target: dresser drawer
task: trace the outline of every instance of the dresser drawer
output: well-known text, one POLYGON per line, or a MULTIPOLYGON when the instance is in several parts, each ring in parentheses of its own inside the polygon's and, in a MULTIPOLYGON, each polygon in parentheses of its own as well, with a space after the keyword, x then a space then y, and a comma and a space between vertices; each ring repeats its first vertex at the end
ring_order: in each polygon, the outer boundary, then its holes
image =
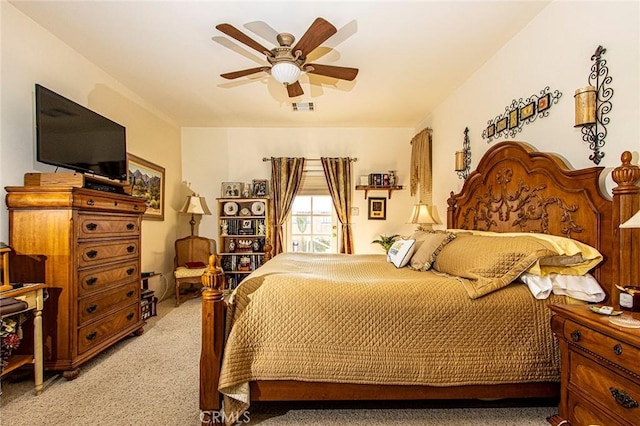
POLYGON ((102 290, 108 287, 119 285, 138 277, 138 264, 137 260, 133 260, 112 266, 101 267, 83 270, 78 273, 78 295, 81 297, 97 291, 102 290))
POLYGON ((137 259, 139 255, 139 239, 130 239, 132 240, 112 241, 107 241, 91 243, 83 243, 79 244, 78 253, 79 268, 81 268, 113 262, 121 261, 129 259, 137 259))
POLYGON ((80 325, 83 325, 89 321, 95 320, 109 313, 125 307, 140 298, 139 290, 140 284, 136 281, 126 285, 118 287, 105 293, 79 301, 78 306, 78 320, 80 325))
POLYGON ((140 199, 132 197, 124 197, 120 195, 112 196, 108 193, 102 193, 91 191, 75 191, 73 199, 73 207, 85 210, 118 212, 139 214, 143 213, 146 208, 140 199))
POLYGON ((79 329, 77 338, 79 355, 89 350, 95 346, 107 340, 111 337, 120 333, 129 326, 139 322, 140 314, 140 304, 137 302, 122 310, 100 321, 84 326, 79 329))
POLYGON ((140 230, 138 216, 132 215, 112 215, 84 214, 80 213, 77 219, 77 235, 79 239, 114 237, 136 237, 140 234, 140 230))
POLYGON ((568 341, 617 364, 626 369, 632 371, 637 371, 640 357, 640 350, 636 347, 631 346, 591 329, 567 319, 564 326, 564 338, 568 341))
POLYGON ((603 412, 596 408, 590 403, 578 396, 574 393, 570 393, 568 399, 568 418, 570 426, 607 426, 620 425, 619 421, 613 419, 603 412))
POLYGON ((607 368, 575 351, 571 351, 570 356, 571 372, 570 370, 569 385, 571 390, 589 395, 594 400, 599 402, 607 412, 614 412, 632 424, 640 425, 640 385, 616 374, 607 368))

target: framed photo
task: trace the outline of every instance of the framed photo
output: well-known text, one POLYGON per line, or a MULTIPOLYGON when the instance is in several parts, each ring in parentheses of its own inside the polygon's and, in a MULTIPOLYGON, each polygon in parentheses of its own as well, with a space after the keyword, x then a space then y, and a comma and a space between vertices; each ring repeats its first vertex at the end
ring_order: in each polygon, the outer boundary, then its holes
POLYGON ((497 121, 496 126, 496 133, 500 133, 501 132, 507 128, 508 118, 509 117, 505 117, 497 121))
POLYGON ((385 198, 370 197, 368 200, 368 220, 386 220, 386 203, 387 199, 385 198))
POLYGON ((255 197, 260 197, 265 198, 269 197, 269 191, 268 180, 261 180, 255 179, 252 181, 253 187, 253 191, 252 196, 255 197))
POLYGON ((516 109, 511 110, 508 115, 509 119, 509 126, 508 124, 509 129, 512 129, 519 126, 519 111, 516 107, 516 109))
POLYGON ((496 132, 496 128, 495 124, 492 124, 488 126, 486 132, 487 130, 487 135, 488 137, 492 137, 494 136, 496 132))
POLYGON ((240 198, 242 194, 242 182, 223 182, 221 188, 221 198, 240 198))
POLYGON ((550 106, 550 94, 546 94, 538 99, 537 104, 537 112, 541 112, 549 108, 550 106))
POLYGON ((142 219, 160 220, 164 220, 165 190, 165 169, 158 165, 145 160, 127 152, 128 172, 128 178, 132 191, 132 196, 145 199, 146 209, 142 219))
POLYGON ((535 114, 535 102, 530 102, 530 103, 522 107, 520 111, 520 120, 525 120, 531 117, 535 114))

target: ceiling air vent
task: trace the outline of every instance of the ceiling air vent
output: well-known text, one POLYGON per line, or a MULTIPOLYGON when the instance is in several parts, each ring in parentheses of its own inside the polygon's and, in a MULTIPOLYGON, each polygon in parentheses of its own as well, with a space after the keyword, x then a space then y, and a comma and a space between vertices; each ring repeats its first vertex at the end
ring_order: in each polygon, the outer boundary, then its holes
POLYGON ((293 111, 314 111, 314 103, 312 102, 294 102, 293 104, 292 102, 292 107, 293 111))

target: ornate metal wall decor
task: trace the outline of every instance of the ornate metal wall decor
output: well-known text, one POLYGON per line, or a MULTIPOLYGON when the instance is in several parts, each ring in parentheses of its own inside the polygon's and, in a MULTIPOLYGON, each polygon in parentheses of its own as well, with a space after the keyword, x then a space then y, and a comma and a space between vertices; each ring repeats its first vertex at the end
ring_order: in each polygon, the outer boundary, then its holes
POLYGON ((506 106, 504 113, 498 115, 494 118, 487 121, 488 127, 482 132, 482 137, 489 143, 502 137, 509 137, 513 138, 517 133, 521 132, 524 125, 534 122, 538 118, 543 118, 548 116, 552 105, 558 103, 562 93, 557 90, 550 92, 550 88, 548 85, 537 94, 533 94, 527 98, 513 99, 510 105, 506 106))
POLYGON ((471 155, 470 142, 468 134, 469 130, 467 126, 464 131, 463 150, 456 152, 456 170, 457 174, 460 179, 466 179, 468 176, 470 171, 471 155))
POLYGON ((605 115, 611 111, 612 107, 611 99, 613 95, 613 89, 608 86, 612 81, 612 77, 608 75, 608 68, 602 56, 607 50, 599 45, 590 59, 594 62, 591 68, 588 80, 589 85, 595 86, 596 90, 595 104, 595 123, 588 123, 580 125, 582 134, 583 141, 589 144, 589 149, 593 152, 588 158, 597 165, 605 155, 601 150, 604 146, 607 133, 606 125, 609 124, 610 118, 605 115))
POLYGON ((560 209, 563 226, 561 231, 564 236, 571 238, 573 234, 583 232, 583 228, 575 222, 573 216, 579 208, 574 205, 569 205, 559 197, 545 197, 544 191, 548 186, 542 184, 532 188, 519 179, 515 188, 509 189, 513 176, 513 172, 509 167, 496 172, 495 181, 500 187, 494 194, 494 185, 488 185, 486 193, 477 195, 475 205, 462 212, 463 222, 461 228, 466 229, 491 230, 498 225, 497 222, 510 222, 510 226, 516 226, 523 232, 549 233, 549 210, 553 208, 560 209))

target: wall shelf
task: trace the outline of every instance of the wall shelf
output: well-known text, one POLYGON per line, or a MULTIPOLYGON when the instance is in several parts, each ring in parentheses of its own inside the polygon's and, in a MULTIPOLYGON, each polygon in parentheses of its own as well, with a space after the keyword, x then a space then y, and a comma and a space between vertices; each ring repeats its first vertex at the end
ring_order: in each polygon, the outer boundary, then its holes
POLYGON ((395 190, 403 190, 403 185, 389 186, 384 186, 362 185, 356 185, 355 190, 364 190, 364 198, 367 200, 368 192, 374 190, 388 191, 388 198, 391 199, 392 193, 395 190))

